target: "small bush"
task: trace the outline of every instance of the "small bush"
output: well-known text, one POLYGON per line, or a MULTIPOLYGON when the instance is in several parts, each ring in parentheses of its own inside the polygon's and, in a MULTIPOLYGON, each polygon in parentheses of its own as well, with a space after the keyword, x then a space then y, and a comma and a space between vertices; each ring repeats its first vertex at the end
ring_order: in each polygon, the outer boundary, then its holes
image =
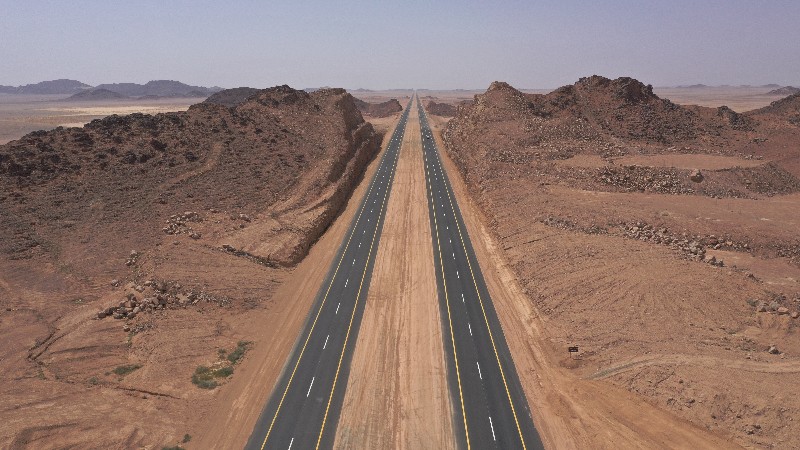
POLYGON ((201 365, 196 368, 195 372, 192 376, 192 383, 203 389, 213 389, 217 387, 217 382, 213 380, 214 377, 210 368, 201 365))
POLYGON ((170 447, 165 447, 167 446, 162 447, 162 450, 186 450, 182 447, 177 445, 176 446, 170 447))
POLYGON ((126 365, 122 365, 117 367, 113 369, 113 373, 120 376, 124 376, 131 373, 136 370, 143 366, 140 364, 128 364, 126 365))
POLYGON ((239 341, 236 348, 229 354, 228 354, 227 358, 232 364, 236 364, 244 355, 249 348, 252 343, 248 341, 239 341))
POLYGON ((190 439, 192 438, 191 435, 187 434, 185 434, 183 438, 182 443, 187 443, 192 440, 190 439))
POLYGON ((214 369, 204 366, 198 366, 192 376, 192 383, 203 389, 213 389, 217 387, 219 383, 214 379, 221 378, 225 378, 230 376, 233 374, 234 370, 232 366, 227 366, 214 369))
POLYGON ((228 377, 232 375, 234 370, 232 366, 227 366, 221 368, 214 371, 214 376, 217 378, 223 378, 228 377))

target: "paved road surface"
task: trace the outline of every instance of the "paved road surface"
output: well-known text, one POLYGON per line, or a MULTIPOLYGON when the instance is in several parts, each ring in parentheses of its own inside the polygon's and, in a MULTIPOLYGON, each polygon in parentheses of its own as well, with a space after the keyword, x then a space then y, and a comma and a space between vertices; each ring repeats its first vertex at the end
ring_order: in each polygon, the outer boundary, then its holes
POLYGON ((369 285, 399 151, 411 103, 409 102, 390 141, 361 205, 323 283, 301 334, 279 380, 261 414, 246 446, 246 450, 332 448, 349 372, 349 365, 355 345, 369 285))
POLYGON ((468 449, 542 449, 543 445, 533 423, 526 398, 522 389, 501 328, 452 190, 444 170, 423 108, 418 100, 426 175, 429 212, 446 355, 448 364, 448 378, 456 416, 457 440, 461 447, 468 449))

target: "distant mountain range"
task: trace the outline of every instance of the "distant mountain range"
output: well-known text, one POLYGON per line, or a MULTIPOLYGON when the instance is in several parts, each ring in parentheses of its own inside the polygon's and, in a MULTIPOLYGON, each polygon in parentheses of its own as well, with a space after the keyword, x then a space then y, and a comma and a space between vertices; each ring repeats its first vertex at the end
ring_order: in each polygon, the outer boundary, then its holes
POLYGON ((768 92, 763 95, 782 95, 786 96, 796 94, 800 92, 800 88, 795 87, 791 86, 785 86, 768 92))
POLYGON ((0 85, 0 93, 11 94, 29 94, 34 95, 57 94, 73 94, 91 88, 91 86, 75 80, 62 79, 47 81, 21 86, 6 86, 0 85))
POLYGON ((740 85, 736 86, 732 85, 723 85, 711 86, 703 84, 694 84, 692 85, 683 85, 675 86, 675 88, 690 89, 715 88, 730 88, 734 87, 749 88, 766 88, 773 89, 781 87, 777 84, 767 84, 758 86, 748 85, 740 85))
POLYGON ((196 97, 206 97, 223 89, 219 87, 209 87, 194 86, 171 80, 156 80, 150 81, 145 84, 131 83, 122 83, 102 84, 94 87, 76 80, 60 79, 21 86, 6 86, 0 85, 0 94, 61 95, 73 95, 70 99, 78 100, 87 99, 129 98, 196 97))

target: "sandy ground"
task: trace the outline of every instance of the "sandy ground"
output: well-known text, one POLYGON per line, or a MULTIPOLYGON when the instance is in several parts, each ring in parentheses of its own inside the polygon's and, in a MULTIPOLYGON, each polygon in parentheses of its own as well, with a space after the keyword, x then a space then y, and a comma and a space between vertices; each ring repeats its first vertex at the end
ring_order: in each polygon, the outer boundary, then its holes
MULTIPOLYGON (((452 161, 444 155, 443 159, 464 217, 468 231, 473 238, 477 255, 533 414, 536 425, 547 448, 569 449, 598 448, 612 449, 625 448, 739 448, 722 437, 711 433, 654 406, 644 399, 610 384, 584 379, 566 368, 573 365, 565 351, 566 343, 552 340, 547 324, 515 277, 502 251, 485 225, 487 221, 472 201, 452 161)), ((437 140, 442 147, 439 133, 443 122, 439 119, 434 119, 437 140)), ((540 238, 546 239, 551 230, 542 230, 540 238)))
MULTIPOLYGON (((669 167, 683 169, 695 169, 716 171, 738 167, 748 168, 761 166, 768 161, 762 160, 716 155, 660 154, 662 155, 628 155, 611 159, 611 163, 621 166, 627 166, 632 165, 650 167, 669 167)), ((579 154, 567 159, 553 161, 558 165, 571 167, 590 168, 600 168, 610 165, 608 161, 597 155, 579 154)))
POLYGON ((418 114, 414 106, 411 111, 399 159, 363 319, 353 359, 335 444, 337 449, 396 448, 421 449, 446 449, 455 447, 451 418, 452 414, 446 376, 428 213, 425 201, 425 182, 418 114))
POLYGON ((785 97, 765 94, 775 88, 755 87, 702 87, 698 88, 654 87, 654 93, 662 98, 666 98, 678 104, 687 105, 695 105, 711 107, 727 106, 737 112, 743 112, 767 106, 772 102, 785 97))
POLYGON ((148 114, 187 110, 190 105, 201 102, 205 99, 203 98, 139 100, 134 99, 124 100, 90 101, 64 101, 65 95, 0 95, 0 144, 17 139, 30 132, 43 129, 48 130, 59 126, 70 127, 80 127, 92 120, 115 114, 123 115, 137 112, 148 114))

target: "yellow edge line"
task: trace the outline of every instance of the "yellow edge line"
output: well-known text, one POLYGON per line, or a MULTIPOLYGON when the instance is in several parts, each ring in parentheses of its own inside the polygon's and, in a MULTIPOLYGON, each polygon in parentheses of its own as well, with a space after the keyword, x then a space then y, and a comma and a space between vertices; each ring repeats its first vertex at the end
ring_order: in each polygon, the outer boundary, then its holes
MULTIPOLYGON (((370 183, 368 191, 364 197, 364 205, 359 213, 342 254, 335 270, 313 323, 302 348, 287 385, 282 396, 277 409, 270 424, 268 431, 260 448, 264 450, 267 441, 279 413, 281 409, 286 395, 292 383, 295 374, 318 319, 324 306, 346 252, 354 235, 363 212, 367 206, 367 201, 375 183, 370 183)), ((396 125, 393 131, 393 135, 396 130, 396 125)), ((380 163, 377 172, 380 171, 380 163)))
MULTIPOLYGON (((462 387, 460 379, 460 373, 456 350, 456 346, 454 338, 450 307, 446 281, 443 266, 443 262, 440 243, 437 217, 436 215, 435 200, 433 196, 428 169, 426 167, 426 172, 430 196, 434 214, 434 220, 438 252, 440 261, 444 291, 448 313, 448 320, 449 324, 451 341, 453 349, 454 359, 456 369, 459 394, 465 430, 467 448, 470 449, 471 447, 465 410, 462 387)), ((425 161, 427 165, 427 158, 425 155, 425 161)), ((424 145, 423 147, 423 156, 424 154, 424 145)))
MULTIPOLYGON (((491 342, 501 374, 503 382, 512 411, 517 429, 519 434, 523 449, 527 449, 525 443, 515 409, 513 401, 510 394, 504 372, 494 340, 492 331, 488 321, 481 295, 479 290, 465 244, 459 222, 454 214, 454 217, 462 244, 476 291, 487 328, 489 332, 491 342)), ((455 214, 455 210, 448 186, 445 182, 445 187, 452 210, 455 214)), ((444 170, 441 164, 441 157, 440 160, 440 171, 444 170)))
MULTIPOLYGON (((348 327, 345 339, 338 363, 336 372, 320 430, 317 442, 315 449, 319 449, 323 433, 325 428, 327 417, 338 379, 343 358, 347 345, 352 326, 362 290, 365 277, 377 234, 379 221, 384 211, 389 190, 387 185, 382 202, 381 208, 373 235, 372 240, 368 254, 367 262, 362 275, 354 307, 348 327)), ((399 149, 395 159, 395 165, 399 156, 399 149)))

